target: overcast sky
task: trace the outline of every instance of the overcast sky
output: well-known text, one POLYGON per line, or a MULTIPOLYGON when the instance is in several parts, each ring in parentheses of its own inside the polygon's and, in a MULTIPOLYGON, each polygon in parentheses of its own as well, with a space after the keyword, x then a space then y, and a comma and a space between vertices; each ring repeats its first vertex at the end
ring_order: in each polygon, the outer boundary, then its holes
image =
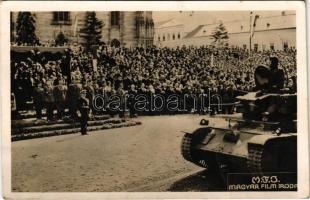
MULTIPOLYGON (((220 21, 220 20, 224 22, 227 21, 232 21, 236 20, 249 19, 250 21, 250 11, 196 11, 192 12, 186 11, 187 12, 181 11, 154 11, 153 14, 153 18, 155 22, 168 20, 170 19, 174 19, 179 22, 184 24, 188 30, 199 25, 203 24, 207 24, 214 23, 220 21)), ((281 11, 256 11, 253 13, 260 15, 260 17, 279 15, 281 14, 281 11)), ((293 13, 293 11, 286 11, 286 13, 293 13)))

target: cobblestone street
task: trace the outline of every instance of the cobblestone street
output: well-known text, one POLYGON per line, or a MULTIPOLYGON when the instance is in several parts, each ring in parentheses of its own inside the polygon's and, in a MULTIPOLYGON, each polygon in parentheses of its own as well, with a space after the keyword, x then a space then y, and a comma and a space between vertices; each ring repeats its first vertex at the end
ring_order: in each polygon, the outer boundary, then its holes
POLYGON ((224 190, 217 175, 206 173, 204 169, 186 161, 182 157, 180 151, 181 140, 183 135, 182 131, 190 131, 196 128, 202 116, 194 115, 179 115, 173 116, 140 117, 136 119, 143 123, 139 126, 122 128, 92 132, 87 136, 75 134, 12 142, 12 191, 19 192, 101 192, 124 191, 134 191, 138 192, 149 191, 213 191, 224 190))

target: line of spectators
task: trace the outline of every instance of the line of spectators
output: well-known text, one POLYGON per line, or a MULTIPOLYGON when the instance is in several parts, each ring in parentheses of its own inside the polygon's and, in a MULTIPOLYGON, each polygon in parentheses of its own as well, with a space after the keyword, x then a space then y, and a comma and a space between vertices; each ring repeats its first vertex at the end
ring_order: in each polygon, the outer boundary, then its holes
MULTIPOLYGON (((209 46, 197 47, 185 47, 173 49, 169 48, 137 48, 133 49, 123 48, 116 48, 108 46, 100 46, 94 51, 87 51, 81 47, 68 49, 61 57, 52 61, 34 50, 23 60, 11 59, 11 90, 16 102, 16 111, 30 109, 27 102, 33 102, 38 118, 41 118, 43 108, 46 108, 48 120, 54 119, 54 110, 57 110, 57 118, 61 119, 65 116, 64 109, 69 108, 71 117, 76 118, 77 101, 80 90, 85 89, 91 104, 93 96, 98 94, 113 95, 117 94, 121 95, 125 93, 150 95, 159 94, 166 96, 173 94, 184 95, 200 95, 210 90, 212 94, 220 94, 223 103, 232 103, 237 95, 250 91, 255 87, 253 76, 256 64, 264 64, 269 65, 269 56, 272 54, 278 57, 282 65, 286 67, 288 75, 288 86, 292 87, 296 78, 296 49, 281 51, 250 52, 246 50, 237 48, 217 48, 209 46)), ((194 102, 189 102, 185 112, 193 112, 194 102)), ((225 112, 233 113, 233 106, 224 108, 225 112)), ((131 110, 131 116, 137 115, 135 111, 131 110)), ((94 115, 99 113, 93 109, 94 115)), ((205 112, 198 108, 199 113, 205 112)), ((115 114, 111 110, 108 114, 115 114)), ((162 113, 169 113, 168 110, 162 113)))

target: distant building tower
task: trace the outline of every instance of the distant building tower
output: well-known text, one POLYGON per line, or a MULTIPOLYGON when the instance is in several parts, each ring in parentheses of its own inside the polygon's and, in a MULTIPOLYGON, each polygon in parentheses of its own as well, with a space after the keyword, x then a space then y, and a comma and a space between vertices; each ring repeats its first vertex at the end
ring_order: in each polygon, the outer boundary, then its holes
MULTIPOLYGON (((102 29, 102 41, 113 46, 138 47, 153 46, 154 28, 154 24, 151 11, 121 12, 123 11, 111 11, 109 12, 96 12, 97 18, 102 21, 104 25, 102 29)), ((42 44, 53 43, 59 32, 63 32, 70 42, 82 44, 85 42, 80 36, 80 30, 83 29, 86 12, 33 12, 36 18, 36 34, 42 44)), ((15 33, 16 20, 19 12, 14 12, 11 16, 11 21, 14 26, 12 27, 14 37, 15 33)))
POLYGON ((145 12, 140 11, 136 12, 136 28, 138 41, 137 42, 137 46, 151 46, 153 45, 154 29, 154 23, 152 17, 152 12, 149 11, 145 12))

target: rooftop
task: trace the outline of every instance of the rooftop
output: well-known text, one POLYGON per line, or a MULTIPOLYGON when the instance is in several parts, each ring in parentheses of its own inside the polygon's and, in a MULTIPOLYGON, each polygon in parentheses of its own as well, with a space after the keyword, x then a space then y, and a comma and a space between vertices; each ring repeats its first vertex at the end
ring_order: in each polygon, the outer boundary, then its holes
MULTIPOLYGON (((294 14, 283 14, 285 15, 280 15, 264 17, 259 17, 256 21, 255 31, 269 30, 282 29, 292 28, 296 28, 296 15, 294 14)), ((222 22, 229 34, 235 33, 248 32, 250 31, 250 19, 245 19, 247 20, 242 20, 226 21, 222 22)), ((221 22, 216 22, 218 23, 206 24, 197 26, 197 27, 188 33, 185 37, 186 38, 199 37, 210 36, 214 30, 220 23, 221 22)))

